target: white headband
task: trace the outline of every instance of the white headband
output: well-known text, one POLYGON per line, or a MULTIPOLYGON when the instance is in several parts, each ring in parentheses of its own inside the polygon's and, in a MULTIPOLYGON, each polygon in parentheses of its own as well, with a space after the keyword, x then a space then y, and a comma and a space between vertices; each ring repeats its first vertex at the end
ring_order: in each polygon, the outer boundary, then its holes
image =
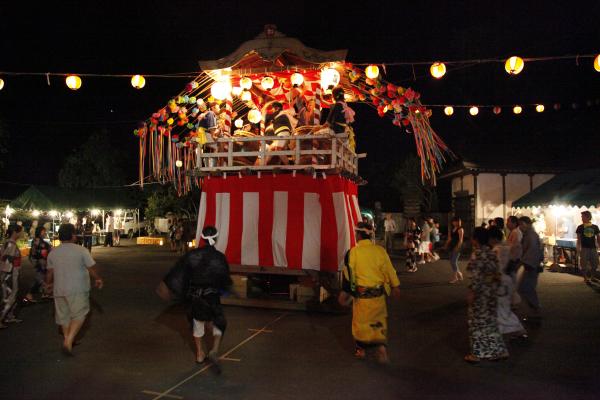
POLYGON ((216 240, 214 238, 218 237, 218 232, 211 236, 205 236, 202 232, 201 234, 201 238, 207 240, 208 240, 209 244, 213 247, 216 242, 216 240))

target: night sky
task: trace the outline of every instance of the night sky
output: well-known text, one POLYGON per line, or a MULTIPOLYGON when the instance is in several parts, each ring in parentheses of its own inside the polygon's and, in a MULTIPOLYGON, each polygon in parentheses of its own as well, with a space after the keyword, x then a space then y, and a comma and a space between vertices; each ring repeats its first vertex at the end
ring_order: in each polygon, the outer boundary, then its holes
MULTIPOLYGON (((62 2, 60 8, 30 3, 15 7, 0 6, 0 73, 6 84, 0 95, 0 120, 11 135, 10 152, 0 178, 10 182, 56 184, 58 172, 66 156, 96 130, 107 128, 113 144, 131 154, 122 164, 130 182, 137 179, 137 139, 132 133, 137 121, 146 119, 183 88, 189 79, 148 79, 144 90, 133 90, 127 78, 83 78, 83 87, 75 93, 66 87, 63 78, 53 77, 48 87, 45 77, 5 76, 1 71, 130 74, 170 73, 198 71, 198 60, 224 57, 261 32, 265 24, 274 23, 282 33, 299 39, 308 46, 325 50, 348 48, 348 62, 381 62, 479 59, 515 55, 533 57, 600 53, 599 2, 416 1, 374 2, 320 2, 313 6, 303 2, 160 1, 62 2)), ((465 158, 516 163, 536 162, 584 166, 599 162, 600 74, 593 69, 591 59, 581 59, 578 66, 574 60, 527 63, 522 73, 512 77, 504 72, 503 64, 486 64, 450 70, 439 82, 428 75, 429 66, 415 66, 414 76, 411 66, 387 67, 386 80, 421 91, 424 104, 546 104, 546 112, 538 114, 528 107, 517 117, 506 106, 498 117, 486 108, 475 118, 469 116, 467 109, 456 109, 453 118, 445 117, 439 107, 433 110, 432 125, 450 147, 465 158), (561 111, 553 111, 553 103, 561 103, 561 111)), ((387 173, 415 148, 411 137, 392 125, 390 119, 379 119, 374 110, 363 105, 356 105, 358 150, 368 152, 370 158, 361 165, 363 175, 371 182, 369 199, 386 196, 387 173)))

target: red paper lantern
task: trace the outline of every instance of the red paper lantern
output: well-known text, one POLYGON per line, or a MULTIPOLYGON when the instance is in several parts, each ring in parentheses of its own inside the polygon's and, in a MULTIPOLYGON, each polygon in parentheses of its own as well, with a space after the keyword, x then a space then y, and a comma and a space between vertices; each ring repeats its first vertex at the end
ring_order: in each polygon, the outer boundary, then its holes
POLYGON ((493 109, 493 113, 497 115, 501 113, 501 107, 495 106, 493 109))

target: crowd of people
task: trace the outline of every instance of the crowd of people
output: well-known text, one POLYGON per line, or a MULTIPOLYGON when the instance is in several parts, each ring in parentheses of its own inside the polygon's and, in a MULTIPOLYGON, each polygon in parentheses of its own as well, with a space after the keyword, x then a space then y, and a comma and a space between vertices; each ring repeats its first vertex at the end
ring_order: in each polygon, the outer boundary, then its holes
MULTIPOLYGON (((487 227, 475 227, 470 238, 472 250, 465 272, 467 285, 469 352, 463 359, 472 364, 501 361, 509 358, 507 340, 528 340, 528 333, 521 321, 541 318, 541 307, 537 292, 538 277, 542 271, 543 252, 542 245, 529 217, 510 216, 504 225, 504 219, 497 218, 487 227)), ((400 297, 400 281, 386 249, 375 244, 373 226, 367 222, 361 222, 355 227, 357 242, 346 254, 342 276, 342 285, 338 300, 343 305, 352 305, 352 332, 356 347, 354 353, 357 358, 365 358, 369 350, 374 350, 378 362, 389 363, 386 346, 388 337, 386 296, 400 297)), ((188 316, 196 349, 196 360, 199 364, 209 359, 219 370, 217 354, 227 323, 219 297, 232 283, 226 256, 215 248, 219 232, 213 226, 204 228, 200 236, 204 245, 189 252, 183 251, 182 256, 157 288, 159 295, 166 299, 177 299, 187 305, 188 316)), ((103 288, 103 281, 98 274, 91 254, 78 244, 76 226, 66 223, 59 227, 60 246, 54 250, 44 239, 45 228, 37 228, 29 258, 36 271, 34 284, 29 293, 40 289, 54 300, 56 320, 63 332, 63 352, 71 356, 75 338, 89 311, 90 277, 98 288, 103 288)), ((16 243, 24 231, 21 225, 10 225, 1 255, 2 305, 0 320, 1 329, 20 321, 15 314, 22 255, 16 243)), ((423 263, 433 259, 439 238, 439 227, 432 218, 425 218, 420 228, 414 219, 409 220, 407 231, 407 257, 409 270, 415 268, 417 249, 423 263)), ((578 228, 578 248, 591 250, 581 251, 583 275, 587 282, 598 266, 597 249, 600 245, 600 229, 591 222, 591 214, 586 210, 582 215, 582 223, 578 228)), ((464 280, 458 262, 465 236, 460 218, 453 218, 446 243, 454 278, 450 283, 464 280)), ((388 214, 384 223, 386 232, 396 230, 395 223, 388 214)), ((175 241, 182 226, 182 221, 172 220, 175 241)))
MULTIPOLYGON (((314 103, 306 100, 298 90, 292 90, 288 105, 278 101, 269 101, 262 109, 264 128, 262 132, 260 124, 247 121, 239 132, 235 132, 227 126, 227 111, 215 102, 201 103, 199 107, 202 112, 198 115, 196 124, 200 131, 200 141, 204 153, 226 152, 230 143, 218 142, 218 139, 245 136, 275 136, 282 139, 272 141, 266 148, 269 153, 278 151, 291 150, 297 144, 293 141, 289 141, 285 139, 298 134, 309 135, 315 135, 315 139, 310 144, 309 149, 326 149, 329 144, 317 139, 317 137, 325 137, 335 134, 347 133, 348 137, 345 141, 353 152, 355 145, 354 132, 352 128, 355 113, 347 104, 344 97, 344 90, 336 87, 332 92, 332 97, 335 101, 323 123, 315 121, 313 115, 314 103)), ((256 165, 287 165, 292 162, 289 156, 267 154, 264 160, 255 157, 252 162, 256 165)), ((311 164, 324 164, 329 162, 329 158, 323 154, 302 159, 311 164)), ((227 159, 211 157, 206 160, 205 167, 211 167, 225 165, 227 159)), ((246 149, 252 151, 258 151, 260 147, 259 142, 253 143, 246 142, 246 149)), ((249 164, 249 157, 235 157, 234 161, 249 164)))

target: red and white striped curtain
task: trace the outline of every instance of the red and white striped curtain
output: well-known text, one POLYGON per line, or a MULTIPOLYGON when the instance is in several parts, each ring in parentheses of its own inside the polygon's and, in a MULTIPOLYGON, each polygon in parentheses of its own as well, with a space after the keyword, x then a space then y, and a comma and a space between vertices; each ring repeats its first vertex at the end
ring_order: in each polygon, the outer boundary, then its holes
POLYGON ((229 176, 225 178, 204 178, 199 213, 196 243, 200 243, 200 233, 204 226, 215 225, 219 232, 216 248, 225 254, 230 264, 298 269, 308 269, 334 272, 342 269, 345 252, 355 244, 354 226, 361 220, 357 196, 357 184, 338 176, 314 177, 303 175, 260 176, 229 176))

